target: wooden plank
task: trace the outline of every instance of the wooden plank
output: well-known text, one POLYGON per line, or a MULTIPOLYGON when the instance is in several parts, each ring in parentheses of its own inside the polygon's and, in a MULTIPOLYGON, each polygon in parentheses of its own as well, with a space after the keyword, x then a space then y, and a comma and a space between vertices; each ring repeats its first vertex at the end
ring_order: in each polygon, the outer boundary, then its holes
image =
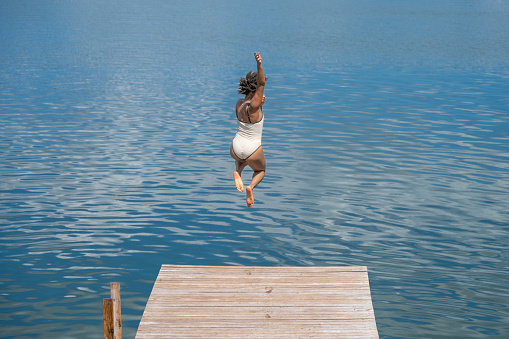
POLYGON ((199 274, 205 274, 208 272, 214 274, 214 275, 220 272, 232 272, 237 275, 241 272, 268 274, 272 273, 276 274, 305 273, 305 274, 316 273, 321 274, 329 272, 367 272, 367 268, 364 266, 343 266, 345 267, 333 266, 312 267, 306 266, 197 266, 175 265, 162 265, 160 272, 162 274, 169 272, 173 272, 199 274))
POLYGON ((114 339, 122 339, 122 331, 121 312, 121 308, 120 287, 120 283, 116 282, 112 282, 110 285, 110 294, 113 301, 113 317, 114 335, 114 339))
POLYGON ((253 267, 217 266, 183 266, 163 265, 155 283, 137 332, 136 338, 333 338, 378 338, 371 298, 366 267, 253 267))
POLYGON ((106 298, 104 299, 103 300, 103 316, 104 338, 106 339, 114 339, 114 321, 113 300, 110 298, 106 298))
POLYGON ((173 307, 169 308, 154 308, 150 310, 147 309, 144 314, 149 317, 150 321, 161 322, 170 321, 177 322, 189 320, 193 321, 197 318, 204 317, 208 320, 224 319, 228 318, 232 321, 240 321, 262 319, 287 320, 340 320, 363 319, 371 319, 372 309, 366 308, 345 308, 339 309, 335 307, 322 307, 318 308, 308 307, 254 307, 250 308, 242 307, 217 307, 213 309, 204 307, 173 307))
POLYGON ((350 329, 351 328, 344 329, 340 326, 336 326, 332 329, 328 331, 300 326, 295 324, 285 328, 264 327, 239 329, 230 327, 201 329, 191 328, 175 328, 169 329, 164 326, 154 326, 150 332, 138 331, 136 338, 140 339, 161 338, 241 338, 245 339, 252 338, 262 338, 266 339, 279 338, 337 338, 361 338, 365 339, 378 338, 378 334, 376 330, 366 328, 350 329))

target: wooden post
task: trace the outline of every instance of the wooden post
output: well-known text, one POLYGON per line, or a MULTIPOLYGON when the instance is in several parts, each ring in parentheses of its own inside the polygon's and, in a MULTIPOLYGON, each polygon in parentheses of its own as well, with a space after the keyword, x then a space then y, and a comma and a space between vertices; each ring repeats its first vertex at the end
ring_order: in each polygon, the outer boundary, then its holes
POLYGON ((113 313, 113 300, 109 298, 105 298, 104 300, 103 298, 103 311, 104 333, 104 338, 107 339, 114 339, 113 313))
POLYGON ((110 283, 110 287, 111 299, 113 299, 113 320, 114 334, 113 339, 122 339, 122 331, 121 314, 121 310, 120 287, 120 283, 116 282, 112 282, 114 283, 110 283))

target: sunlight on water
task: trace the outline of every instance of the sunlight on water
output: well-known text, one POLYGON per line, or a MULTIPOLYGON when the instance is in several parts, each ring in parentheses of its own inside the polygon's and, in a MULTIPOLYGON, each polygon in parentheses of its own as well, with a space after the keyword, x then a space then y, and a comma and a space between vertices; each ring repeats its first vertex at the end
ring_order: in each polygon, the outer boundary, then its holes
POLYGON ((124 337, 133 338, 160 264, 223 265, 366 265, 369 271, 374 309, 381 338, 503 338, 509 334, 507 249, 509 178, 508 23, 509 4, 503 1, 387 2, 364 1, 262 2, 259 27, 246 20, 247 7, 232 1, 206 1, 106 2, 3 1, 0 5, 0 156, 0 237, 1 241, 0 318, 3 338, 96 338, 102 336, 102 299, 108 295, 110 281, 121 282, 124 337), (234 167, 228 148, 236 130, 234 107, 238 78, 255 67, 253 51, 261 50, 268 79, 263 143, 268 165, 266 178, 255 190, 255 207, 247 209, 244 195, 236 191, 232 178, 234 167))

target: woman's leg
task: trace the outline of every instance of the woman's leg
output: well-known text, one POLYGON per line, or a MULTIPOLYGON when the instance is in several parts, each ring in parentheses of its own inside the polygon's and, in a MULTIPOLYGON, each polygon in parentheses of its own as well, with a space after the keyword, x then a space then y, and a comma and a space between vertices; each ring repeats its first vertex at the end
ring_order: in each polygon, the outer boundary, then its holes
POLYGON ((236 171, 234 171, 233 175, 236 187, 239 192, 243 192, 244 190, 243 183, 241 177, 242 170, 246 167, 247 163, 245 160, 242 160, 236 156, 236 155, 233 151, 233 147, 231 146, 230 150, 230 154, 233 159, 235 159, 236 171))
POLYGON ((250 185, 246 189, 246 200, 248 207, 252 207, 254 203, 254 198, 252 190, 262 181, 265 175, 266 163, 262 147, 259 147, 246 161, 248 165, 252 168, 254 172, 250 185))

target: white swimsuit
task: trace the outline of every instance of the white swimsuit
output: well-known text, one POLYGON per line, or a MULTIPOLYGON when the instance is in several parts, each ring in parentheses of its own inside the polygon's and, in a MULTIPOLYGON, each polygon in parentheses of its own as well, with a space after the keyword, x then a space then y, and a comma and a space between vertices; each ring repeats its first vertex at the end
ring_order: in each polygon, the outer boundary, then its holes
POLYGON ((250 157, 261 145, 264 115, 259 122, 255 123, 249 123, 243 122, 237 119, 237 132, 235 137, 233 140, 232 145, 234 153, 241 159, 244 160, 250 157))

